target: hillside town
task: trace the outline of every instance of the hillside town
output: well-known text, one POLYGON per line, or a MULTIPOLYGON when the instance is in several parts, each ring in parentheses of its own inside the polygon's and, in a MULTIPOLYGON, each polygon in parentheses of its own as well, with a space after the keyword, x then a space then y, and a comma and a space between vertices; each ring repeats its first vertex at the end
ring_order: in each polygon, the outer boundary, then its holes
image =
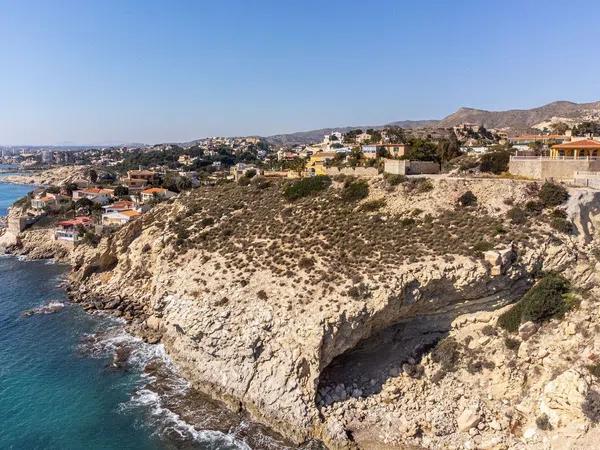
POLYGON ((73 168, 72 175, 37 188, 20 207, 24 212, 13 226, 20 231, 44 218, 51 218, 55 225, 54 239, 73 245, 84 239, 94 240, 137 218, 159 203, 195 187, 233 181, 240 184, 250 183, 252 179, 296 179, 319 176, 350 176, 368 179, 381 175, 392 176, 508 177, 526 180, 552 180, 575 186, 600 187, 600 137, 594 133, 600 128, 591 123, 585 122, 569 127, 562 123, 553 125, 553 130, 523 135, 510 135, 506 130, 486 129, 483 124, 463 123, 448 129, 407 130, 396 127, 336 132, 324 135, 321 141, 306 145, 275 146, 258 137, 234 138, 206 138, 186 145, 166 144, 135 148, 125 147, 64 151, 21 149, 2 149, 2 163, 15 165, 23 172, 15 177, 17 181, 27 174, 46 173, 56 168, 73 168))

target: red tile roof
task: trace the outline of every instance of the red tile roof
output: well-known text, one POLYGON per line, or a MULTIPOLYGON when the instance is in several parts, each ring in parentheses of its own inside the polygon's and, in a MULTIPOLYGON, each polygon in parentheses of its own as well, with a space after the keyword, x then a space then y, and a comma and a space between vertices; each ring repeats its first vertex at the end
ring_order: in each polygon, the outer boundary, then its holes
POLYGON ((79 216, 72 219, 59 222, 58 223, 59 226, 69 226, 86 225, 90 224, 93 220, 88 216, 79 216))
POLYGON ((589 139, 580 140, 565 143, 553 145, 552 148, 561 149, 600 149, 600 142, 593 140, 589 139))
POLYGON ((159 193, 163 193, 167 191, 168 190, 163 188, 159 188, 153 187, 155 188, 150 188, 143 191, 142 192, 142 193, 147 194, 159 193))
POLYGON ((542 141, 545 140, 557 140, 566 139, 567 137, 563 135, 555 134, 548 134, 546 135, 524 135, 512 137, 510 139, 514 141, 521 140, 525 141, 536 140, 542 141))

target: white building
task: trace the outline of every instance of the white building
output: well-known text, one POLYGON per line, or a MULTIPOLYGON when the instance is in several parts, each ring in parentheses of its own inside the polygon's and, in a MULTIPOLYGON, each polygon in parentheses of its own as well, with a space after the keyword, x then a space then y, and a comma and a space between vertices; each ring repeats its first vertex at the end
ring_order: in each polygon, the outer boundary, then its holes
POLYGON ((150 188, 141 192, 141 198, 143 202, 148 202, 153 200, 158 199, 162 200, 170 198, 177 194, 164 188, 150 188))

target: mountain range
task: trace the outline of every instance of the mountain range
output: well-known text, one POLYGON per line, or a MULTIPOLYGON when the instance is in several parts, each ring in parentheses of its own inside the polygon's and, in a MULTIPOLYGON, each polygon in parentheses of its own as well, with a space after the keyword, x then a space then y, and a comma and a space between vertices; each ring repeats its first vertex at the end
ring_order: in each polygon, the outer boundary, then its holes
POLYGON ((527 131, 535 125, 553 118, 583 119, 592 112, 600 113, 600 101, 587 103, 577 103, 566 101, 557 101, 542 106, 530 109, 515 109, 503 111, 491 111, 466 107, 461 107, 455 112, 440 120, 433 120, 399 121, 381 125, 332 127, 314 130, 269 136, 265 139, 274 144, 285 145, 306 144, 320 140, 324 134, 328 134, 334 131, 346 132, 352 129, 360 128, 364 130, 368 128, 379 129, 391 126, 397 126, 408 129, 429 127, 434 128, 448 128, 465 123, 474 123, 481 124, 488 128, 506 128, 516 132, 527 131))

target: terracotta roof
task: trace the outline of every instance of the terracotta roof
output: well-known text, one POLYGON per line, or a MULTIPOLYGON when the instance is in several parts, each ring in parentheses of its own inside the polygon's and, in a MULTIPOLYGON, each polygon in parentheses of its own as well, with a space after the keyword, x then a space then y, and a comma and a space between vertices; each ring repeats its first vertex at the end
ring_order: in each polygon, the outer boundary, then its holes
POLYGON ((161 193, 166 192, 167 190, 163 188, 159 188, 153 187, 155 188, 150 188, 143 191, 141 192, 146 194, 161 193))
POLYGON ((136 217, 141 215, 141 213, 137 211, 133 210, 123 210, 125 211, 121 211, 118 213, 129 217, 136 217))
POLYGON ((103 206, 103 208, 118 208, 129 209, 133 206, 133 202, 131 201, 126 200, 122 200, 109 205, 103 206))
POLYGON ((375 143, 373 144, 363 144, 363 146, 375 146, 394 147, 399 147, 408 146, 408 144, 400 143, 375 143))
POLYGON ((90 217, 86 216, 78 216, 73 219, 59 222, 58 223, 59 226, 70 226, 85 225, 89 224, 93 221, 90 217))
POLYGON ((132 170, 128 171, 128 174, 139 175, 155 175, 156 173, 156 172, 145 170, 132 170))
POLYGON ((552 148, 561 149, 600 149, 600 142, 595 140, 587 139, 583 139, 585 140, 574 141, 561 144, 557 144, 552 146, 552 148))
POLYGON ((114 193, 114 190, 110 189, 94 188, 84 188, 86 189, 81 189, 80 191, 85 193, 102 194, 110 194, 114 193))
POLYGON ((547 135, 524 135, 512 137, 509 139, 514 140, 556 140, 565 139, 568 137, 564 135, 554 134, 549 134, 547 135))

